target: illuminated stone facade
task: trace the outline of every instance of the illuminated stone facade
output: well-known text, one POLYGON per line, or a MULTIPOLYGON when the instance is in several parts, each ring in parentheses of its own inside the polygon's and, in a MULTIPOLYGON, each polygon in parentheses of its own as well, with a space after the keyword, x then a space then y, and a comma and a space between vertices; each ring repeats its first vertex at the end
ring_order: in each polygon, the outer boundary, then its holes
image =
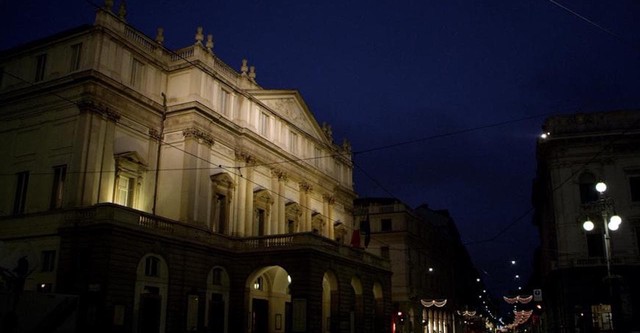
MULTIPOLYGON (((267 90, 257 84, 255 68, 243 61, 239 73, 221 61, 213 51, 213 41, 197 28, 194 44, 176 51, 165 49, 162 29, 153 39, 146 36, 112 12, 109 2, 97 13, 95 23, 3 52, 0 57, 0 135, 1 145, 0 238, 4 250, 0 264, 10 272, 22 256, 29 261, 24 290, 77 296, 78 305, 57 305, 58 311, 76 317, 79 331, 154 332, 209 331, 224 332, 352 332, 386 331, 390 326, 390 274, 388 261, 343 244, 353 231, 353 192, 350 143, 334 143, 330 127, 319 125, 297 90, 267 90)), ((46 309, 39 317, 21 321, 21 325, 66 325, 48 317, 46 309)))
POLYGON ((541 238, 537 282, 542 289, 545 332, 589 332, 612 331, 609 315, 613 314, 614 331, 619 332, 639 331, 640 327, 636 319, 640 317, 640 288, 637 282, 640 278, 640 111, 616 111, 612 112, 584 113, 552 117, 546 120, 543 126, 545 137, 539 139, 537 147, 538 170, 534 187, 535 223, 539 229, 541 238), (604 232, 603 211, 609 217, 616 213, 624 219, 618 230, 610 232, 611 256, 611 278, 607 278, 604 232), (595 187, 595 183, 605 181, 608 188, 601 198, 595 187), (594 222, 595 229, 587 232, 582 225, 588 219, 594 222))

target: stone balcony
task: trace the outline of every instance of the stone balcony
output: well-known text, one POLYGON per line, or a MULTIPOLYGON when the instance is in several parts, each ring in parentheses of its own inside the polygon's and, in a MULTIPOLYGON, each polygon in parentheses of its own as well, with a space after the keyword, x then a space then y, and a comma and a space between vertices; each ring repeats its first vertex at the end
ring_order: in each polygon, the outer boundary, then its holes
POLYGON ((54 211, 5 217, 0 218, 0 240, 8 241, 33 237, 56 236, 60 228, 77 226, 82 227, 103 224, 110 224, 116 226, 164 237, 191 241, 215 248, 241 253, 263 252, 267 251, 277 253, 303 249, 322 252, 386 269, 390 269, 389 261, 364 251, 332 240, 310 232, 252 237, 239 237, 224 235, 212 232, 202 225, 188 224, 173 220, 164 218, 114 204, 106 203, 84 208, 54 211))

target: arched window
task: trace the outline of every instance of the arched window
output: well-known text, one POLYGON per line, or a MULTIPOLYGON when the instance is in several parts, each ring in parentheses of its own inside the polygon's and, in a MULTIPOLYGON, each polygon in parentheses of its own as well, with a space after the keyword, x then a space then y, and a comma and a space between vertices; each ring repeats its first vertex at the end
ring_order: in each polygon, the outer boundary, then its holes
POLYGON ((134 326, 136 332, 153 333, 165 333, 166 312, 168 283, 168 268, 164 260, 161 256, 153 254, 146 254, 140 261, 138 265, 135 291, 134 312, 134 326))

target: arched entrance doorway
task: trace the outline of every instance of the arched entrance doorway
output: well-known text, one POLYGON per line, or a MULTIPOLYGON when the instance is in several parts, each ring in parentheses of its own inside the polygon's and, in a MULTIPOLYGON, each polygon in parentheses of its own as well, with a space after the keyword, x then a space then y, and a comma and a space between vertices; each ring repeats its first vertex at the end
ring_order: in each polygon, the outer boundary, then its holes
POLYGON ((291 277, 286 270, 279 266, 268 266, 257 270, 252 273, 247 280, 246 288, 249 292, 248 303, 250 316, 249 321, 249 332, 256 333, 287 332, 290 326, 291 298, 289 290, 289 285, 291 282, 291 277))
POLYGON ((337 319, 338 303, 338 280, 333 272, 328 271, 324 274, 322 282, 323 293, 322 296, 322 332, 337 332, 338 318, 337 319))
POLYGON ((374 282, 373 286, 374 306, 374 332, 378 333, 379 332, 384 332, 385 328, 384 305, 382 285, 378 282, 374 282))

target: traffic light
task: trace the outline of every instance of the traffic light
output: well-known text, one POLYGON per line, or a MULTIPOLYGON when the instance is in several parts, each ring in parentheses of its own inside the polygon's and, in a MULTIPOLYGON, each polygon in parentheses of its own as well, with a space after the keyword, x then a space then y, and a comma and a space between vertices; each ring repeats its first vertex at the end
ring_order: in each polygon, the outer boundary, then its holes
POLYGON ((405 315, 402 311, 399 311, 397 312, 398 324, 400 324, 400 325, 404 324, 405 319, 405 315))

